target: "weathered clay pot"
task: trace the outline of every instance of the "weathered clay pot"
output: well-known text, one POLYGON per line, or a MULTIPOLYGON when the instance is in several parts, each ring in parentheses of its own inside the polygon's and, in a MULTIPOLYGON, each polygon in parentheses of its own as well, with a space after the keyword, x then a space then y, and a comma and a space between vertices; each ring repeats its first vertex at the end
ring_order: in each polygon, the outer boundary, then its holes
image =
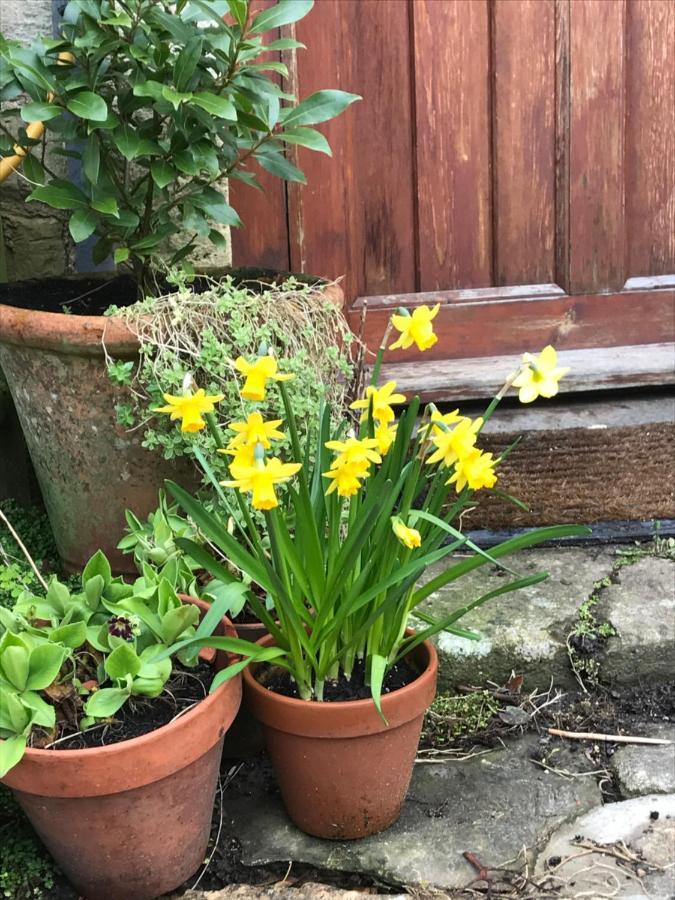
POLYGON ((130 508, 141 520, 157 506, 158 491, 166 477, 185 483, 193 480, 191 465, 184 460, 174 464, 142 447, 143 430, 128 431, 116 422, 115 404, 129 401, 124 389, 114 386, 106 372, 105 349, 113 359, 131 360, 137 357, 138 341, 121 320, 109 317, 69 315, 0 305, 0 365, 5 373, 44 500, 60 556, 68 570, 79 572, 96 549, 102 548, 116 573, 135 573, 134 559, 115 548, 125 529, 124 509, 130 508))
MULTIPOLYGON (((207 847, 224 736, 235 716, 241 702, 241 682, 238 677, 228 681, 179 718, 147 735, 104 747, 81 750, 28 750, 21 762, 6 775, 2 783, 10 787, 45 845, 76 890, 88 900, 151 900, 179 886, 202 865, 207 847)), ((234 630, 225 618, 223 630, 234 636, 234 630)))
MULTIPOLYGON (((244 700, 234 721, 225 738, 223 753, 223 760, 248 759, 257 756, 264 750, 265 743, 262 729, 258 721, 253 715, 244 700)), ((266 628, 260 621, 250 623, 233 623, 238 637, 254 644, 269 634, 266 628)))
MULTIPOLYGON (((411 655, 411 660, 421 673, 416 680, 404 687, 382 697, 382 708, 389 725, 384 724, 371 699, 346 702, 310 702, 282 696, 265 688, 255 678, 255 665, 244 670, 245 698, 250 710, 260 721, 286 809, 293 822, 302 830, 318 837, 338 840, 359 838, 382 831, 396 822, 409 785, 425 712, 436 694, 437 654, 432 644, 424 642, 411 655)), ((269 637, 259 642, 265 646, 273 641, 269 637)))

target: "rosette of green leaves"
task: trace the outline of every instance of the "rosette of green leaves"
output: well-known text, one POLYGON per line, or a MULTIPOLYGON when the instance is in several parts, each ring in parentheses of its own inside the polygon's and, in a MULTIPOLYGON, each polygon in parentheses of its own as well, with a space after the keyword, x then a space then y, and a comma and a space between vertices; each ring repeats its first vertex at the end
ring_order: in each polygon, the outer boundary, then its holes
POLYGON ((11 139, 4 138, 1 153, 12 156, 14 143, 29 148, 38 142, 27 137, 26 124, 38 121, 69 147, 63 152, 82 163, 77 182, 60 178, 32 154, 23 161, 25 176, 36 185, 28 199, 68 211, 70 232, 76 243, 95 235, 93 259, 99 263, 112 254, 116 263, 129 263, 141 287, 150 290, 149 269, 167 238, 176 238, 172 264, 188 256, 198 236, 221 248, 226 242, 217 225, 239 226, 239 216, 215 186, 224 179, 237 178, 256 187, 256 179, 245 163, 254 158, 264 170, 285 180, 305 182, 304 174, 285 156, 285 147, 296 145, 331 154, 326 138, 312 126, 335 117, 358 97, 339 90, 321 90, 298 103, 278 83, 288 75, 287 66, 269 54, 303 47, 289 37, 265 43, 266 33, 301 19, 311 8, 314 0, 285 0, 256 13, 247 0, 72 0, 66 4, 60 36, 41 38, 29 46, 0 38, 0 100, 13 100, 26 93, 31 101, 10 113, 20 117, 11 139))
MULTIPOLYGON (((3 698, 0 713, 0 778, 21 759, 33 726, 50 730, 55 727, 55 708, 40 693, 54 685, 69 683, 86 699, 80 726, 85 728, 97 721, 114 715, 132 695, 159 696, 172 672, 172 655, 188 666, 196 664, 198 650, 179 647, 175 652, 170 648, 178 642, 182 645, 203 635, 218 623, 213 614, 198 633, 199 608, 191 604, 182 604, 169 580, 146 566, 146 573, 131 586, 112 574, 108 560, 99 550, 89 561, 82 573, 82 592, 72 593, 54 577, 44 598, 24 592, 11 610, 0 608, 0 688, 3 698), (82 682, 78 675, 78 657, 98 658, 94 688, 82 682), (162 651, 168 651, 163 659, 156 659, 162 651)), ((232 592, 239 593, 240 589, 233 585, 232 592)))

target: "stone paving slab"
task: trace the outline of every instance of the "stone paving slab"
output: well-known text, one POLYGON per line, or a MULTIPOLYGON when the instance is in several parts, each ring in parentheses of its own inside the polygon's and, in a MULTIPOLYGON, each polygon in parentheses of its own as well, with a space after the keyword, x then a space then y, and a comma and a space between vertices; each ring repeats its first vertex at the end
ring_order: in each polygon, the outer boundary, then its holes
MULTIPOLYGON (((547 689, 552 678, 556 684, 573 687, 575 681, 567 657, 566 638, 577 618, 579 606, 592 593, 594 584, 609 573, 616 558, 610 549, 593 547, 589 548, 556 548, 524 551, 502 560, 522 576, 546 570, 552 577, 538 585, 496 598, 468 614, 457 624, 478 630, 482 637, 480 641, 469 641, 444 633, 437 638, 440 660, 439 691, 453 691, 457 684, 478 683, 491 680, 501 684, 507 680, 512 670, 525 675, 527 688, 547 689)), ((512 577, 488 564, 431 595, 420 608, 433 615, 441 616, 499 586, 512 577)), ((429 569, 424 580, 429 580, 446 568, 445 561, 429 569)))
MULTIPOLYGON (((279 884, 266 886, 258 885, 230 885, 220 890, 212 891, 190 891, 181 895, 181 900, 362 900, 373 893, 366 893, 362 890, 344 890, 328 885, 316 883, 307 883, 298 887, 279 884)), ((387 894, 388 900, 409 900, 409 894, 387 894)))
POLYGON ((539 740, 530 736, 511 743, 507 748, 467 760, 417 766, 400 821, 385 832, 359 841, 335 842, 310 837, 294 827, 286 815, 279 796, 262 786, 225 801, 225 830, 241 841, 243 863, 250 866, 291 860, 325 869, 360 873, 394 884, 460 889, 474 879, 475 873, 462 855, 464 851, 477 851, 485 865, 498 866, 517 857, 523 848, 542 844, 557 826, 600 803, 600 792, 593 778, 565 780, 536 767, 529 759, 539 740))
POLYGON ((610 767, 616 778, 621 795, 626 798, 630 798, 646 794, 667 793, 675 793, 675 725, 646 729, 644 736, 663 738, 674 742, 669 745, 629 745, 619 748, 612 758, 610 767))
POLYGON ((668 559, 645 557, 619 571, 619 581, 609 586, 602 594, 598 609, 599 614, 613 625, 618 635, 609 640, 604 661, 601 665, 602 678, 627 683, 645 679, 672 680, 675 675, 675 562, 668 559))
MULTIPOLYGON (((457 624, 478 630, 482 640, 472 642, 444 633, 436 639, 440 658, 439 691, 454 691, 457 684, 480 683, 489 680, 504 684, 512 670, 525 676, 525 687, 547 689, 551 680, 563 687, 575 687, 575 680, 569 664, 566 639, 578 619, 579 606, 594 593, 594 585, 609 576, 618 559, 613 548, 586 547, 532 549, 502 560, 522 576, 548 570, 550 577, 546 582, 494 599, 470 613, 457 624)), ((599 620, 611 622, 618 634, 607 641, 604 657, 599 660, 601 679, 633 684, 648 679, 671 680, 675 674, 675 561, 647 556, 615 572, 616 581, 602 590, 596 612, 599 620)), ((511 576, 488 564, 431 595, 420 608, 439 617, 494 589, 511 576)), ((431 568, 423 580, 431 579, 446 567, 441 563, 431 568)))
POLYGON ((602 898, 609 897, 629 897, 635 900, 670 900, 675 894, 675 794, 647 796, 605 805, 581 816, 555 832, 537 860, 535 875, 541 876, 550 872, 554 881, 560 888, 561 896, 602 898), (643 864, 637 864, 636 870, 620 865, 610 852, 613 847, 624 853, 625 847, 640 858, 643 864), (579 838, 584 843, 595 843, 600 846, 596 853, 579 846, 579 838), (651 872, 652 867, 658 867, 664 871, 651 872))

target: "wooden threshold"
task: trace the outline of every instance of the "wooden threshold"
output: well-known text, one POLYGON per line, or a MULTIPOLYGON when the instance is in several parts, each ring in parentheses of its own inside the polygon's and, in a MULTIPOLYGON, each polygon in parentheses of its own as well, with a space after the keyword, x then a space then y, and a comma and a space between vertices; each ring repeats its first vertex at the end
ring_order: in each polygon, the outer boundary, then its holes
MULTIPOLYGON (((559 352, 559 366, 570 366, 570 372, 560 382, 560 393, 572 393, 660 385, 675 384, 675 343, 657 343, 604 348, 563 350, 559 352)), ((502 385, 508 375, 516 369, 520 361, 519 355, 500 356, 426 361, 422 358, 412 362, 396 362, 382 365, 380 381, 395 380, 399 389, 409 395, 419 393, 424 400, 447 401, 478 399, 492 397, 502 385)))

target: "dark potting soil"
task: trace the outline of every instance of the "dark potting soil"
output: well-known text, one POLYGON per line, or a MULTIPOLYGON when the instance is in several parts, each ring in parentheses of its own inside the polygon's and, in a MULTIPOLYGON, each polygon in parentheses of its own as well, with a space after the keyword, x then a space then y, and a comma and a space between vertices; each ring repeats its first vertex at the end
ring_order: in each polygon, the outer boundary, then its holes
POLYGON ((211 665, 201 661, 196 667, 190 668, 177 665, 176 670, 165 686, 163 693, 157 698, 133 697, 114 715, 112 723, 107 724, 99 723, 95 726, 58 743, 54 749, 62 750, 91 748, 105 746, 139 737, 149 733, 167 724, 180 713, 207 696, 214 672, 211 665))
MULTIPOLYGON (((135 280, 129 275, 118 275, 114 277, 102 276, 24 280, 0 284, 0 304, 37 311, 91 316, 102 315, 110 306, 127 307, 139 299, 135 280)), ((225 269, 218 276, 231 275, 238 284, 245 284, 255 291, 261 291, 266 286, 281 282, 291 274, 256 268, 225 269)), ((211 283, 209 279, 197 277, 192 283, 192 289, 196 294, 207 289, 211 283)), ((171 292, 174 288, 162 279, 157 279, 157 289, 159 294, 171 292)), ((294 275, 297 280, 311 284, 321 280, 314 277, 294 275)))
MULTIPOLYGON (((370 686, 365 683, 365 664, 361 661, 356 661, 351 678, 347 679, 341 670, 336 681, 326 681, 324 688, 324 701, 333 702, 368 699, 372 696, 370 686)), ((298 698, 297 687, 288 672, 271 666, 261 667, 258 680, 267 689, 287 697, 298 698)), ((384 679, 382 694, 390 693, 409 684, 418 678, 420 673, 405 659, 391 667, 384 679)))
POLYGON ((232 618, 232 621, 234 625, 253 624, 260 624, 260 621, 253 611, 246 605, 236 617, 232 618))

